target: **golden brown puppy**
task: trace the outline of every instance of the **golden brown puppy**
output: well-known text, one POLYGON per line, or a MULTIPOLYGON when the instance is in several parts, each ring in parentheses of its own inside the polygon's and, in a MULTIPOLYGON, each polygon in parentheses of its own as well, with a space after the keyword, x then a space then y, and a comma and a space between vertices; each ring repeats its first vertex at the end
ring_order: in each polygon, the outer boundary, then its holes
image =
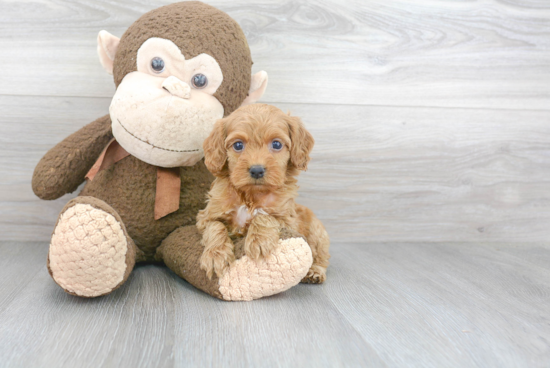
POLYGON ((202 242, 204 249, 201 259, 201 267, 211 279, 214 271, 220 278, 235 259, 234 246, 229 236, 246 235, 244 248, 245 254, 253 259, 268 257, 278 244, 280 228, 285 227, 295 230, 305 236, 313 254, 313 265, 302 282, 319 283, 325 282, 329 256, 329 237, 323 225, 308 208, 294 203, 298 188, 296 177, 300 170, 305 170, 310 159, 309 154, 314 144, 313 137, 304 127, 299 118, 289 116, 276 107, 264 104, 256 104, 241 107, 226 118, 217 121, 211 134, 204 142, 205 162, 208 169, 216 176, 208 196, 208 205, 197 215, 197 227, 203 235, 202 242))

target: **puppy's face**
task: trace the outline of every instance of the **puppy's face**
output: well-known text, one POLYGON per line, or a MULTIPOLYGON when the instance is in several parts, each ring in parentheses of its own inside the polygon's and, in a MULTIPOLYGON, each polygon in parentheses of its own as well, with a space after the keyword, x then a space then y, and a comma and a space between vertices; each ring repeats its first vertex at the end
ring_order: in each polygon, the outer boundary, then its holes
POLYGON ((289 149, 291 142, 289 135, 288 127, 282 119, 264 119, 260 116, 251 118, 231 121, 226 127, 227 136, 225 140, 225 146, 227 154, 227 161, 231 182, 238 190, 247 186, 256 185, 279 187, 284 184, 290 154, 289 149))
POLYGON ((234 187, 240 190, 249 189, 258 189, 272 187, 282 187, 290 167, 305 170, 314 141, 311 135, 307 132, 298 118, 289 116, 273 106, 261 104, 244 106, 237 110, 227 118, 219 120, 211 134, 204 143, 205 162, 210 171, 219 176, 228 176, 234 187))

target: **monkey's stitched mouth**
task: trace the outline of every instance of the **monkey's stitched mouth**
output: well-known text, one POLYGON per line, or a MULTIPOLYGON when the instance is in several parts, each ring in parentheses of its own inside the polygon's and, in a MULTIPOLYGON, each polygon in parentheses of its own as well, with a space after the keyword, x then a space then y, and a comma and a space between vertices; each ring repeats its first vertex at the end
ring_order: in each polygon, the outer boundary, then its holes
POLYGON ((118 118, 117 117, 117 121, 124 130, 129 134, 138 140, 142 142, 155 148, 167 151, 174 152, 183 153, 194 152, 198 152, 199 150, 200 149, 186 150, 175 150, 156 146, 138 137, 131 132, 122 124, 118 118))

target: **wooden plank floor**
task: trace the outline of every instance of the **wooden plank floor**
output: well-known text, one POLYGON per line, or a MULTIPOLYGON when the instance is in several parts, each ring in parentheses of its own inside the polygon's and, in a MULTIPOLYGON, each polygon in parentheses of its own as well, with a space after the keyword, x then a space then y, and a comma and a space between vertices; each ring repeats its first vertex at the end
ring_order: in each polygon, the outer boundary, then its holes
POLYGON ((170 2, 166 0, 0 0, 0 271, 0 367, 181 367, 186 366, 303 367, 550 367, 550 33, 550 4, 543 0, 408 1, 404 0, 304 0, 206 1, 232 15, 243 27, 252 50, 255 71, 266 70, 271 78, 263 100, 301 117, 317 140, 309 170, 300 176, 300 202, 312 208, 325 224, 332 238, 332 263, 325 286, 301 285, 277 296, 248 303, 224 303, 201 293, 166 269, 155 265, 138 266, 127 284, 108 297, 90 300, 68 296, 53 283, 45 267, 48 241, 59 211, 76 192, 54 201, 39 201, 29 187, 35 164, 49 148, 85 124, 107 113, 115 85, 98 63, 95 41, 101 28, 119 36, 144 12, 170 2))
POLYGON ((548 313, 550 298, 550 246, 537 244, 481 243, 335 243, 327 284, 321 285, 300 285, 282 294, 252 302, 221 302, 195 289, 162 266, 148 265, 138 267, 125 285, 110 295, 96 299, 83 299, 66 294, 53 283, 44 265, 48 243, 23 243, 1 242, 0 250, 0 366, 9 367, 263 367, 548 367, 550 360, 550 319, 548 313))

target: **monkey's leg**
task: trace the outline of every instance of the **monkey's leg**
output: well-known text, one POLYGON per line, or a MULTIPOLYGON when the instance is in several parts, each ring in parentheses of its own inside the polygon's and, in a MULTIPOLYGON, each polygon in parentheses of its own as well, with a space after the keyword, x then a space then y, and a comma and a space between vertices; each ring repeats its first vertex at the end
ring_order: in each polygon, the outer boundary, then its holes
POLYGON ((48 258, 48 269, 54 281, 68 293, 84 297, 96 297, 110 293, 124 283, 129 276, 134 266, 136 257, 136 248, 134 243, 127 233, 124 225, 120 217, 113 208, 97 198, 82 196, 69 201, 60 214, 51 240, 48 258))
POLYGON ((200 269, 200 258, 203 251, 201 244, 201 235, 195 226, 179 227, 165 239, 157 250, 156 259, 165 263, 175 273, 199 289, 217 298, 230 301, 251 300, 283 292, 298 284, 307 273, 312 264, 312 256, 311 249, 305 240, 298 234, 285 229, 281 231, 278 246, 268 258, 254 261, 244 255, 244 237, 235 242, 235 255, 238 259, 232 263, 227 272, 219 280, 215 274, 212 279, 208 279, 206 272, 200 269))

